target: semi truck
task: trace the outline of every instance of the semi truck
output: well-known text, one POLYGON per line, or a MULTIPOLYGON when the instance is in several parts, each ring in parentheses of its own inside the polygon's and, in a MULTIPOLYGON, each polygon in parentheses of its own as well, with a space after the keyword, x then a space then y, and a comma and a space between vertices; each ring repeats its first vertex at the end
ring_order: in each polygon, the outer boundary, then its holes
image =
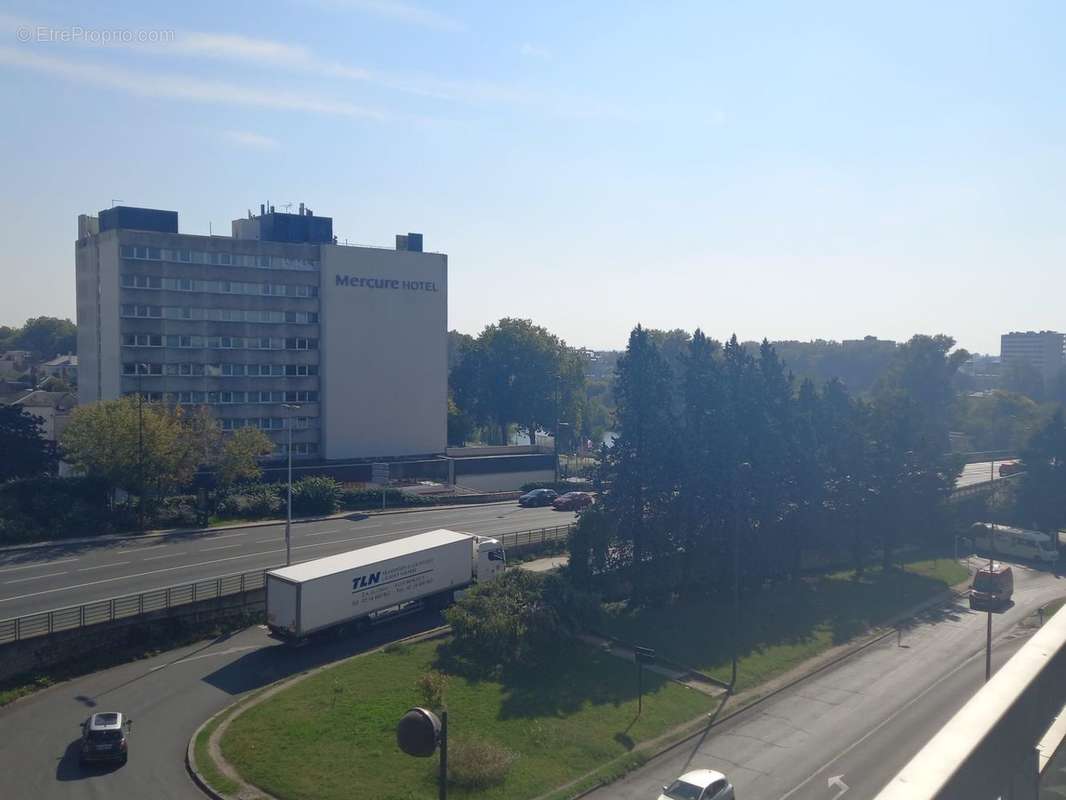
POLYGON ((267 624, 272 636, 286 640, 303 641, 311 634, 347 623, 372 620, 381 616, 426 604, 444 607, 453 600, 455 593, 477 582, 492 581, 505 567, 505 554, 499 540, 443 529, 433 531, 268 571, 265 580, 267 624))

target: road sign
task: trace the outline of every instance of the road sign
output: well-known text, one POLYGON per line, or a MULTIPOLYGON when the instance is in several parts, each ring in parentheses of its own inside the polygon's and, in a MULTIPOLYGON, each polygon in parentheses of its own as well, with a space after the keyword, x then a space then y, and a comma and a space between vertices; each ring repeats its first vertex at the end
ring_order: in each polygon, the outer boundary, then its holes
POLYGON ((654 649, 646 647, 638 647, 640 646, 634 648, 634 657, 637 664, 654 664, 656 660, 656 653, 654 649))

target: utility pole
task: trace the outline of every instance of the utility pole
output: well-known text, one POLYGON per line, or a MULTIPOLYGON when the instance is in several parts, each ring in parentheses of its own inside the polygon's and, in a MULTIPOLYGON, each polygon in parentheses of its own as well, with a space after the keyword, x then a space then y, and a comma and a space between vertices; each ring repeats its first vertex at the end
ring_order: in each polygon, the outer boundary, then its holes
MULTIPOLYGON (((287 514, 285 532, 286 566, 291 565, 291 533, 292 511, 292 414, 286 418, 287 441, 287 514)), ((281 407, 291 410, 299 409, 301 405, 284 403, 281 407)))
MULTIPOLYGON (((734 520, 733 543, 733 595, 732 648, 730 692, 734 692, 737 679, 740 622, 740 546, 742 518, 741 509, 742 493, 752 466, 747 461, 737 465, 734 480, 734 520)), ((743 518, 746 525, 746 504, 743 518)))
MULTIPOLYGON (((992 629, 992 611, 990 606, 987 612, 986 642, 985 665, 985 680, 986 684, 990 680, 991 674, 992 629)), ((989 562, 990 573, 994 575, 994 560, 990 557, 989 562)))

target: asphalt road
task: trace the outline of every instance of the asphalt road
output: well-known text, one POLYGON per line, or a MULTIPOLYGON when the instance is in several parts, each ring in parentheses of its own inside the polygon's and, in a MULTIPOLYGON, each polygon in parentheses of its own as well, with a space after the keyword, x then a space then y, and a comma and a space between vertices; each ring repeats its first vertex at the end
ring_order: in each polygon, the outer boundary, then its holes
POLYGON ((202 722, 242 695, 281 678, 440 624, 440 618, 429 614, 394 621, 365 635, 338 642, 320 642, 298 649, 275 643, 257 626, 233 636, 176 650, 152 659, 132 663, 61 684, 0 710, 0 774, 4 775, 0 796, 6 800, 53 800, 119 798, 143 800, 204 800, 205 795, 192 783, 183 764, 189 739, 202 722), (81 769, 76 758, 81 723, 91 712, 120 710, 133 720, 129 762, 124 766, 96 765, 81 769))
POLYGON ((1015 460, 1006 460, 1008 461, 980 462, 965 465, 962 473, 956 483, 957 488, 1000 479, 999 467, 1004 464, 1014 464, 1015 460))
MULTIPOLYGON (((186 533, 83 544, 58 544, 41 548, 0 552, 0 619, 189 582, 271 567, 285 562, 284 524, 196 534, 186 533)), ((294 524, 292 536, 293 562, 304 561, 439 528, 449 528, 484 536, 568 524, 576 518, 573 512, 557 512, 550 508, 522 509, 515 503, 495 503, 476 507, 448 508, 393 514, 353 513, 345 518, 294 524)))
MULTIPOLYGON (((970 611, 965 601, 950 603, 929 612, 902 633, 901 647, 893 636, 837 666, 771 698, 649 763, 626 779, 589 795, 589 800, 649 800, 664 785, 690 769, 715 768, 730 777, 741 800, 836 800, 847 785, 846 800, 864 800, 875 795, 984 683, 985 614, 970 611)), ((1046 601, 1066 594, 1066 581, 1053 574, 1016 567, 1015 606, 993 618, 994 669, 1006 661, 1024 642, 1028 632, 1015 626, 1046 601)))
MULTIPOLYGON (((598 800, 650 800, 661 785, 687 769, 702 766, 720 769, 734 779, 741 800, 828 800, 839 794, 827 781, 837 775, 850 787, 846 800, 870 798, 983 682, 983 616, 951 603, 929 613, 904 633, 901 648, 891 639, 747 711, 702 739, 686 742, 624 780, 591 795, 598 800)), ((128 664, 53 687, 0 710, 0 771, 4 776, 3 800, 48 800, 116 797, 200 800, 203 796, 186 775, 183 762, 187 742, 200 723, 239 697, 273 681, 438 624, 440 619, 429 614, 391 622, 361 637, 294 648, 274 643, 258 626, 224 639, 183 648, 149 660, 128 664), (135 720, 127 766, 79 768, 76 753, 80 722, 92 711, 120 710, 135 720)), ((1066 593, 1066 583, 1050 574, 1019 570, 1015 607, 995 619, 996 645, 994 662, 997 667, 1025 640, 1011 627, 1043 602, 1066 593)))

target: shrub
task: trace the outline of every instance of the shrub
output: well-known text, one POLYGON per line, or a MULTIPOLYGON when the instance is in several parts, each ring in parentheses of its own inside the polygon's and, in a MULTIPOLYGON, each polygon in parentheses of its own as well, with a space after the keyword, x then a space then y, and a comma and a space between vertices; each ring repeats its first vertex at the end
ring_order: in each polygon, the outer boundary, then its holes
POLYGON ((337 481, 327 476, 309 476, 300 479, 293 484, 292 496, 293 514, 312 515, 327 514, 337 510, 340 501, 341 487, 337 481))
POLYGON ((483 674, 491 674, 511 668, 535 668, 549 658, 555 658, 564 639, 584 627, 594 624, 599 606, 598 598, 572 585, 563 576, 535 573, 512 568, 490 583, 478 584, 445 612, 445 618, 452 627, 453 638, 450 650, 462 663, 483 674))
POLYGON ((156 509, 154 514, 155 522, 166 527, 185 527, 197 525, 198 519, 197 497, 193 495, 178 495, 163 498, 156 509))
MULTIPOLYGON (((340 504, 345 508, 355 510, 381 508, 381 489, 346 489, 341 492, 340 504)), ((392 488, 385 490, 387 507, 413 507, 434 505, 434 501, 430 498, 404 492, 398 489, 392 488)))
POLYGON ((223 517, 266 517, 278 514, 283 510, 285 504, 281 494, 281 486, 273 484, 252 483, 235 486, 221 497, 217 506, 217 513, 223 517))
POLYGON ((449 745, 449 770, 448 779, 450 784, 469 790, 479 790, 503 783, 510 768, 516 758, 516 754, 495 743, 480 739, 471 738, 457 740, 449 745))
POLYGON ((98 480, 84 477, 40 477, 14 480, 0 485, 0 544, 11 544, 38 540, 104 534, 112 531, 119 517, 110 511, 107 485, 98 480))
POLYGON ((448 680, 446 675, 437 671, 430 671, 421 676, 415 683, 422 698, 424 706, 430 709, 438 709, 443 707, 448 680))

